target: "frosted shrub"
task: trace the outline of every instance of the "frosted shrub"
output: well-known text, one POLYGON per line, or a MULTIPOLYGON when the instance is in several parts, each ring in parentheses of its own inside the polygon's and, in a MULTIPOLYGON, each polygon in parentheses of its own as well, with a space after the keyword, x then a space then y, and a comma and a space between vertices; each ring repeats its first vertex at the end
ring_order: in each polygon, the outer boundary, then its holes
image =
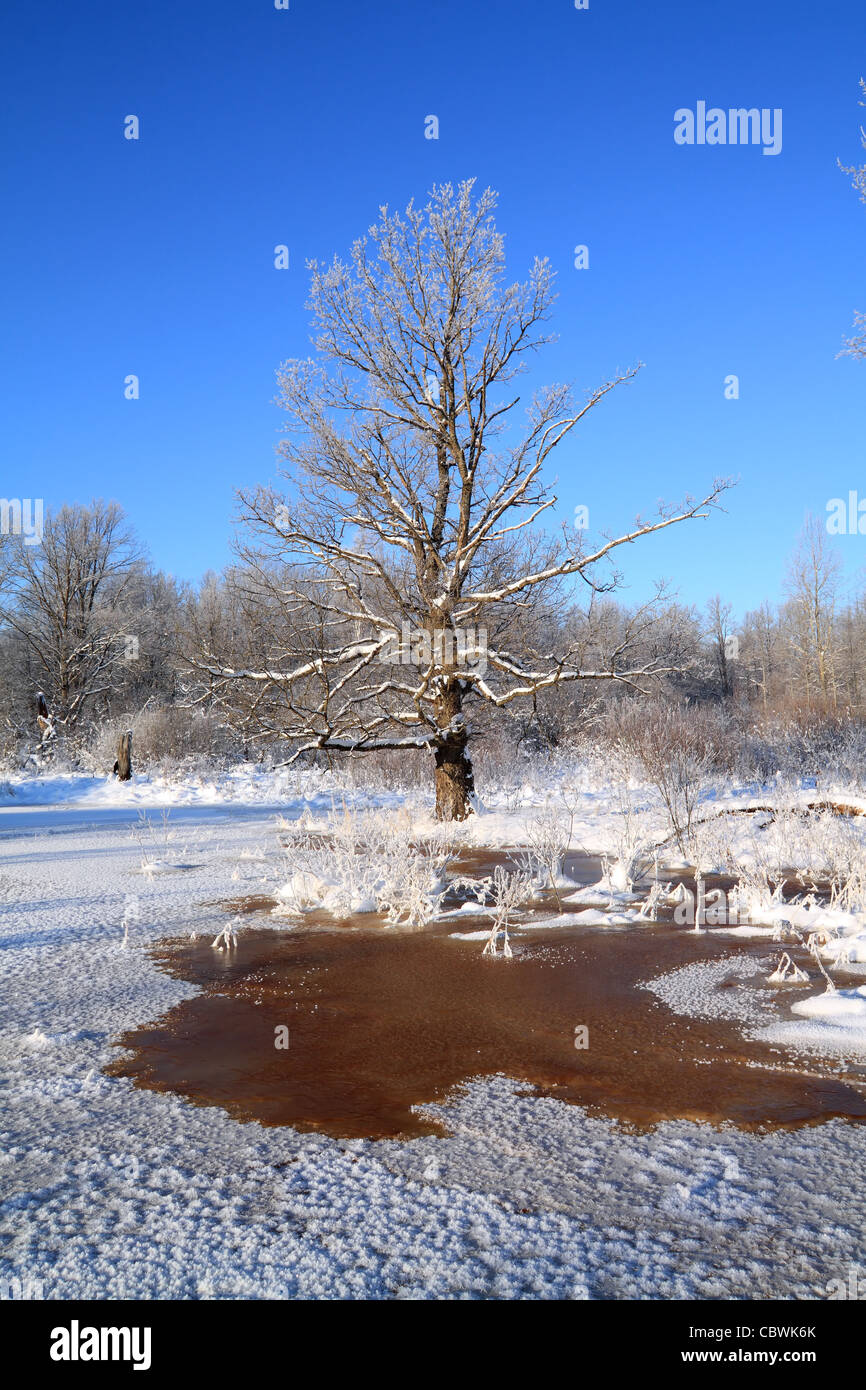
POLYGON ((705 902, 704 881, 707 875, 724 869, 731 862, 732 854, 725 838, 726 829, 717 821, 693 823, 687 842, 687 853, 695 871, 695 901, 698 906, 695 915, 695 932, 699 931, 701 924, 701 904, 705 902))
POLYGON ((608 720, 606 731, 613 755, 623 762, 636 765, 656 792, 669 822, 671 834, 685 856, 697 807, 710 790, 712 775, 731 761, 730 730, 718 713, 698 707, 683 707, 658 701, 625 702, 608 720))
POLYGON ((758 922, 772 920, 771 915, 782 901, 783 883, 780 879, 772 886, 768 867, 764 858, 756 857, 754 862, 742 866, 738 872, 738 881, 734 891, 736 912, 741 921, 758 922))
POLYGON ((862 787, 862 771, 866 754, 866 730, 861 722, 841 715, 823 715, 802 713, 777 726, 775 733, 780 745, 780 764, 792 781, 813 776, 818 789, 829 789, 840 786, 862 787))
POLYGON ((216 713, 176 706, 156 705, 133 711, 100 723, 76 749, 79 766, 97 775, 108 772, 114 763, 119 734, 129 728, 134 730, 134 769, 170 771, 185 763, 200 768, 203 763, 211 767, 227 765, 237 751, 231 735, 216 713))
POLYGON ((515 854, 515 860, 528 883, 536 890, 551 888, 556 899, 558 910, 562 910, 557 887, 564 881, 564 859, 570 845, 574 811, 549 805, 530 819, 526 827, 527 846, 515 854))
POLYGON ((213 949, 221 951, 231 951, 237 948, 237 933, 240 926, 240 917, 235 917, 217 936, 212 943, 213 949))
POLYGON ((650 814, 647 808, 637 804, 636 795, 632 788, 628 771, 621 763, 614 766, 615 786, 615 801, 617 812, 616 826, 612 836, 612 861, 605 871, 612 890, 619 892, 631 892, 636 879, 641 876, 642 866, 650 857, 651 841, 650 814))
POLYGON ((826 987, 826 994, 836 994, 836 987, 824 965, 821 956, 821 947, 823 943, 818 937, 824 934, 810 933, 806 937, 801 930, 788 919, 782 919, 774 933, 774 940, 781 940, 794 941, 807 949, 817 965, 824 979, 826 987))
POLYGON ((484 956, 511 958, 513 954, 510 946, 508 928, 512 915, 528 900, 532 890, 532 876, 524 871, 509 873, 501 865, 497 865, 490 881, 490 891, 494 914, 490 934, 482 952, 484 956))
POLYGON ((866 912, 866 845, 862 821, 830 811, 808 812, 787 810, 778 812, 773 823, 761 833, 758 855, 769 875, 778 881, 794 873, 801 884, 812 891, 829 890, 831 905, 852 912, 866 912))
POLYGON ((861 827, 851 818, 830 813, 823 813, 808 818, 813 823, 809 840, 808 878, 813 882, 822 880, 829 881, 831 905, 852 912, 866 912, 866 848, 861 827))
POLYGON ((170 828, 170 809, 162 808, 158 826, 145 810, 139 810, 137 821, 131 833, 138 842, 141 854, 141 871, 147 875, 165 864, 168 859, 173 832, 170 828))
POLYGON ((284 823, 289 837, 283 841, 291 873, 278 894, 281 911, 294 912, 317 908, 339 916, 370 912, 384 913, 392 924, 420 926, 437 913, 447 888, 446 871, 453 855, 449 831, 445 826, 419 833, 406 813, 352 812, 346 809, 340 814, 333 814, 321 829, 284 823))
POLYGON ((784 885, 794 871, 803 885, 813 883, 808 864, 816 864, 823 857, 812 843, 811 817, 783 807, 765 827, 753 829, 746 862, 737 866, 738 883, 735 890, 738 912, 743 919, 753 922, 770 921, 774 919, 783 900, 784 885))
POLYGON ((668 900, 672 887, 671 883, 664 884, 656 878, 652 884, 648 896, 642 904, 638 914, 640 920, 652 921, 656 919, 656 915, 660 906, 668 900))

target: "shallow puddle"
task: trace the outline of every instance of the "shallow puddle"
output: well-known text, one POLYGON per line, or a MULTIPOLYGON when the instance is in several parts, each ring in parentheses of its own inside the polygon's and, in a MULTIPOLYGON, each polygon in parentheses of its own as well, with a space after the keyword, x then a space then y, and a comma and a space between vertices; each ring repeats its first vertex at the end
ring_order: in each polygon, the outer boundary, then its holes
POLYGON ((216 952, 209 941, 163 943, 154 956, 166 970, 201 987, 202 993, 174 1008, 155 1025, 126 1034, 119 1042, 130 1051, 109 1068, 147 1088, 178 1093, 197 1103, 222 1106, 237 1118, 348 1137, 414 1136, 443 1130, 411 1107, 442 1100, 453 1087, 473 1077, 503 1072, 543 1093, 641 1127, 677 1117, 758 1128, 801 1125, 840 1115, 862 1121, 866 1106, 857 1078, 801 1071, 779 1049, 743 1040, 733 1023, 676 1017, 639 982, 693 961, 747 952, 767 960, 767 942, 703 938, 671 925, 526 933, 515 941, 515 960, 482 958, 482 942, 449 938, 453 925, 416 932, 369 929, 369 919, 354 919, 355 930, 320 930, 313 924, 282 932, 245 926, 234 951, 216 952), (575 1048, 575 1029, 588 1028, 588 1049, 575 1048))

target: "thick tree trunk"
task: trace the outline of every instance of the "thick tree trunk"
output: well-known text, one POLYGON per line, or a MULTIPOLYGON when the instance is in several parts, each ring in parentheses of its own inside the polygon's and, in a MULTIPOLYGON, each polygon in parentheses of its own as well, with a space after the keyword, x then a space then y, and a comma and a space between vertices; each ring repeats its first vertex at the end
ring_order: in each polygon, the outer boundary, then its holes
POLYGON ((437 700, 437 722, 442 733, 435 754, 436 819, 447 821, 463 821, 473 812, 474 779, 471 761, 466 751, 468 737, 461 713, 462 697, 459 687, 451 686, 437 700))
POLYGON ((118 755, 113 770, 120 780, 130 780, 132 776, 131 751, 132 741, 132 731, 128 731, 121 736, 118 746, 118 755))

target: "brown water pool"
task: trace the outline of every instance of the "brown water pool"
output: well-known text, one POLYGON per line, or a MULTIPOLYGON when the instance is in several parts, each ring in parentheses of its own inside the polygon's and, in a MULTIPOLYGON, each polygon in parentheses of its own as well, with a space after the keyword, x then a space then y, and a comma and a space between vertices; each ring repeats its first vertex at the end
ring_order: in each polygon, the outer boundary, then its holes
POLYGON ((676 1017, 640 982, 693 961, 749 952, 764 961, 780 951, 742 938, 702 937, 668 924, 619 930, 588 928, 528 933, 515 940, 515 960, 482 958, 482 942, 453 939, 451 925, 412 933, 387 929, 321 930, 310 924, 279 932, 255 927, 253 917, 231 952, 215 952, 208 940, 162 943, 153 954, 163 968, 202 990, 151 1025, 126 1034, 118 1041, 127 1051, 108 1070, 150 1089, 177 1093, 196 1103, 220 1106, 239 1119, 346 1137, 407 1137, 444 1131, 414 1107, 444 1099, 453 1088, 473 1077, 503 1073, 543 1093, 642 1128, 673 1117, 758 1128, 802 1125, 841 1115, 859 1123, 866 1115, 863 1080, 854 1069, 843 1075, 817 1063, 806 1068, 777 1048, 743 1039, 734 1023, 676 1017), (577 1027, 588 1028, 588 1049, 574 1047, 577 1027))

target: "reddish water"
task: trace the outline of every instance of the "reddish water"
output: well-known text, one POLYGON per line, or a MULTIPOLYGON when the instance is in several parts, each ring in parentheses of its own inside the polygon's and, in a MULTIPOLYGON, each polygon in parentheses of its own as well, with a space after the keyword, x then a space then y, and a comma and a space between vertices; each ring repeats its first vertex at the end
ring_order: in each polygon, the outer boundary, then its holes
POLYGON ((765 1045, 743 1041, 734 1025, 676 1017, 638 982, 685 963, 752 951, 766 959, 767 945, 705 937, 698 945, 689 931, 665 925, 622 930, 594 929, 523 936, 514 961, 484 959, 481 942, 456 940, 439 930, 410 933, 368 928, 359 931, 319 930, 312 924, 283 933, 245 927, 234 953, 215 952, 208 941, 163 944, 155 956, 168 971, 203 988, 201 994, 177 1006, 155 1025, 124 1035, 120 1043, 131 1050, 109 1069, 151 1089, 176 1092, 197 1103, 221 1106, 238 1118, 349 1137, 409 1136, 442 1131, 411 1107, 444 1098, 452 1087, 474 1076, 505 1073, 545 1093, 633 1124, 647 1127, 669 1117, 733 1122, 745 1127, 793 1126, 841 1115, 860 1121, 866 1113, 860 1078, 804 1072, 765 1045), (574 1048, 576 1026, 589 1027, 589 1049, 574 1048), (288 1028, 289 1048, 275 1048, 275 1031, 288 1028))

